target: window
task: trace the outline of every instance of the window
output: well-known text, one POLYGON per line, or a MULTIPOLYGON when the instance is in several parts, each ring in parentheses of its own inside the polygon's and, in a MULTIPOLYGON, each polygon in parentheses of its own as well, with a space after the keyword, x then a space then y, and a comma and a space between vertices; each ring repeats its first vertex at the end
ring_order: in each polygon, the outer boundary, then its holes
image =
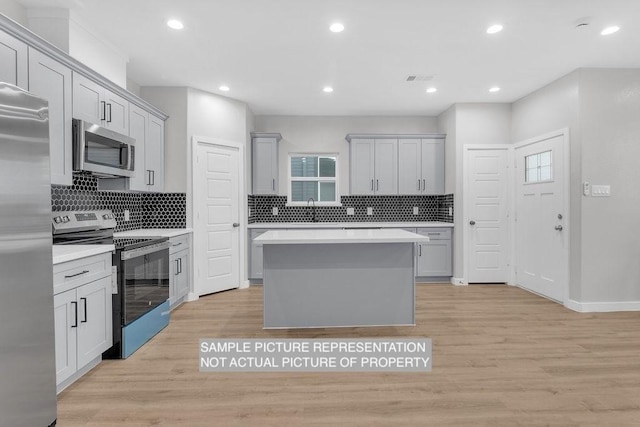
POLYGON ((552 151, 546 151, 539 153, 530 155, 525 157, 525 183, 531 183, 546 182, 551 181, 553 177, 552 162, 552 151))
POLYGON ((288 204, 295 205, 306 205, 309 199, 313 198, 316 205, 339 205, 338 182, 338 158, 337 154, 290 154, 289 159, 289 177, 288 204))

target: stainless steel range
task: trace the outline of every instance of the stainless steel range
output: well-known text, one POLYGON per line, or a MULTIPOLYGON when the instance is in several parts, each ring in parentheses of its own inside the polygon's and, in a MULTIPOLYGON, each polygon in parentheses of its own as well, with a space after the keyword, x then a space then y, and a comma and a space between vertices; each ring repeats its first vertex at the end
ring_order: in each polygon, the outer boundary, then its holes
POLYGON ((55 212, 53 218, 53 244, 114 244, 116 248, 113 258, 113 265, 117 270, 117 292, 113 296, 113 347, 102 354, 104 358, 126 358, 134 352, 169 323, 169 242, 167 238, 129 239, 114 238, 115 218, 112 212, 107 210, 98 211, 66 212, 55 212))

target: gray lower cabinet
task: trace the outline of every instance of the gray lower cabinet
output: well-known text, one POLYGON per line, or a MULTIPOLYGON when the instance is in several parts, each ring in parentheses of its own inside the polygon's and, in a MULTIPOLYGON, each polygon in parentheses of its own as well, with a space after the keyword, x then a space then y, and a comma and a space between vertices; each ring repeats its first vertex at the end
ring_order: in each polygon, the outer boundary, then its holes
POLYGON ((421 277, 448 277, 452 275, 452 241, 450 228, 417 228, 417 234, 428 236, 431 240, 426 243, 420 243, 416 244, 416 254, 417 258, 416 267, 416 276, 421 277))
POLYGON ((112 285, 111 252, 54 265, 54 308, 56 372, 58 393, 100 362, 102 353, 112 346, 112 285))
POLYGON ((249 275, 249 279, 263 279, 263 246, 260 242, 255 242, 254 239, 269 230, 267 229, 251 229, 249 233, 250 245, 249 275))
POLYGON ((170 267, 169 271, 170 277, 169 281, 170 291, 169 301, 172 309, 183 303, 190 289, 190 274, 189 276, 190 266, 189 261, 190 243, 189 234, 170 238, 170 267))

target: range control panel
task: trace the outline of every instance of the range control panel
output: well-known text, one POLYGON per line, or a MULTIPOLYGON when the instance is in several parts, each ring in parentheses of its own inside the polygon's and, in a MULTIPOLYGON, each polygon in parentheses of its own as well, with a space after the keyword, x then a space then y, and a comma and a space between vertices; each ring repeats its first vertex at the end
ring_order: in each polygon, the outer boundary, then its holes
POLYGON ((115 216, 111 210, 99 210, 97 211, 79 211, 57 212, 53 212, 52 220, 53 230, 54 234, 86 230, 115 228, 117 224, 115 216))

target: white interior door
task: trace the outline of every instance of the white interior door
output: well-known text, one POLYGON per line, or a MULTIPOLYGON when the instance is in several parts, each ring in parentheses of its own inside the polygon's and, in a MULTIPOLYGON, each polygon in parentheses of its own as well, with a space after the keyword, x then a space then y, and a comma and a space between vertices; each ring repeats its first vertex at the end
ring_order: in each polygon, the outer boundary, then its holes
POLYGON ((240 283, 240 230, 239 226, 240 198, 240 157, 238 148, 200 143, 197 146, 196 169, 194 179, 194 206, 195 210, 194 255, 196 275, 194 285, 195 292, 199 295, 203 295, 239 287, 240 283))
POLYGON ((508 281, 508 188, 507 174, 508 149, 478 149, 468 148, 467 153, 467 196, 468 216, 465 226, 468 238, 467 253, 468 260, 467 283, 500 283, 508 281))
POLYGON ((565 210, 565 185, 566 175, 564 153, 565 143, 563 134, 517 146, 515 150, 516 166, 516 284, 534 292, 558 301, 564 301, 568 287, 567 214, 565 210))

